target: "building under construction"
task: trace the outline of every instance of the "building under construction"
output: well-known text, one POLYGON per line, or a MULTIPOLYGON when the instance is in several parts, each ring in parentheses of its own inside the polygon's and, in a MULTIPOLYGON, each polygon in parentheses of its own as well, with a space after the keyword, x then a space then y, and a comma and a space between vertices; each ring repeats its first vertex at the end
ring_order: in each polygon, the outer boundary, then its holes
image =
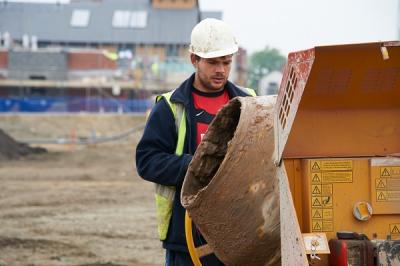
MULTIPOLYGON (((221 12, 201 12, 197 0, 138 0, 88 0, 86 1, 72 1, 66 4, 56 3, 51 4, 0 2, 0 111, 102 111, 139 112, 147 110, 152 104, 151 95, 158 92, 174 89, 193 72, 187 49, 190 39, 191 28, 202 19, 208 17, 221 18, 221 12)), ((245 51, 238 56, 232 72, 234 81, 242 83, 245 70, 245 51)))

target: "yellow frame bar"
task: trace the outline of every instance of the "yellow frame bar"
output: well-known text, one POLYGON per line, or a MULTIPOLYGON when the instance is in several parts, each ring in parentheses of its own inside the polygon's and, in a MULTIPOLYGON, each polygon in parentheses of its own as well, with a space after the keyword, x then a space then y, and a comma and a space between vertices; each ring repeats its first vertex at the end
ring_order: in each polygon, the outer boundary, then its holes
POLYGON ((202 265, 198 256, 197 255, 196 249, 194 245, 193 237, 192 232, 192 221, 189 215, 187 210, 185 213, 185 232, 186 240, 190 256, 194 265, 195 266, 202 266, 202 265))

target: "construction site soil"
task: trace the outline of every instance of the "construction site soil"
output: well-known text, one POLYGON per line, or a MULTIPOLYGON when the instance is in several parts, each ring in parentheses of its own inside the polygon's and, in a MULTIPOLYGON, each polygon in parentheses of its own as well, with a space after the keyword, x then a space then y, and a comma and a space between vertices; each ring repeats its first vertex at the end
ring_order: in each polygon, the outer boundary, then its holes
POLYGON ((163 265, 164 253, 157 237, 155 208, 152 184, 139 178, 136 172, 134 161, 134 153, 137 142, 142 134, 142 130, 135 131, 126 138, 108 142, 86 145, 77 145, 79 139, 100 139, 104 137, 117 135, 144 124, 144 116, 133 115, 83 114, 68 115, 60 114, 47 115, 43 114, 31 115, 11 114, 0 116, 0 145, 0 266, 11 265, 53 265, 94 265, 110 266, 123 265, 135 265, 140 266, 163 265), (33 144, 29 147, 16 142, 22 140, 57 140, 52 144, 33 144), (61 139, 68 140, 69 144, 59 144, 61 139))

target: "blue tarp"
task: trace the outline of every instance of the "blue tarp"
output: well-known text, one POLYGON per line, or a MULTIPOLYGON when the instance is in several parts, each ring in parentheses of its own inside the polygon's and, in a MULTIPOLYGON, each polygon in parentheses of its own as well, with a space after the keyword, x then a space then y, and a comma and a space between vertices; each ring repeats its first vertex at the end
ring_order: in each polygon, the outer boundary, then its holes
POLYGON ((16 97, 8 98, 0 98, 0 112, 145 112, 152 107, 153 101, 149 99, 123 99, 113 98, 91 97, 61 97, 33 96, 31 97, 26 97, 20 98, 16 97))
POLYGON ((11 110, 16 102, 15 100, 11 99, 1 99, 0 97, 0 112, 6 112, 11 110))

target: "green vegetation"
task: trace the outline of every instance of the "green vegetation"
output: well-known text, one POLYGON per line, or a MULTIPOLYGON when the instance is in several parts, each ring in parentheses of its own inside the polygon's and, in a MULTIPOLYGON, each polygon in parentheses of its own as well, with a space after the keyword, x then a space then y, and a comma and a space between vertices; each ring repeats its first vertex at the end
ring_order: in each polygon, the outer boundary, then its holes
POLYGON ((274 48, 269 48, 268 46, 262 50, 254 52, 250 55, 249 64, 249 77, 248 82, 249 82, 248 86, 251 88, 258 88, 258 84, 260 79, 265 75, 272 71, 283 71, 283 67, 286 62, 286 58, 281 54, 279 50, 274 48))

